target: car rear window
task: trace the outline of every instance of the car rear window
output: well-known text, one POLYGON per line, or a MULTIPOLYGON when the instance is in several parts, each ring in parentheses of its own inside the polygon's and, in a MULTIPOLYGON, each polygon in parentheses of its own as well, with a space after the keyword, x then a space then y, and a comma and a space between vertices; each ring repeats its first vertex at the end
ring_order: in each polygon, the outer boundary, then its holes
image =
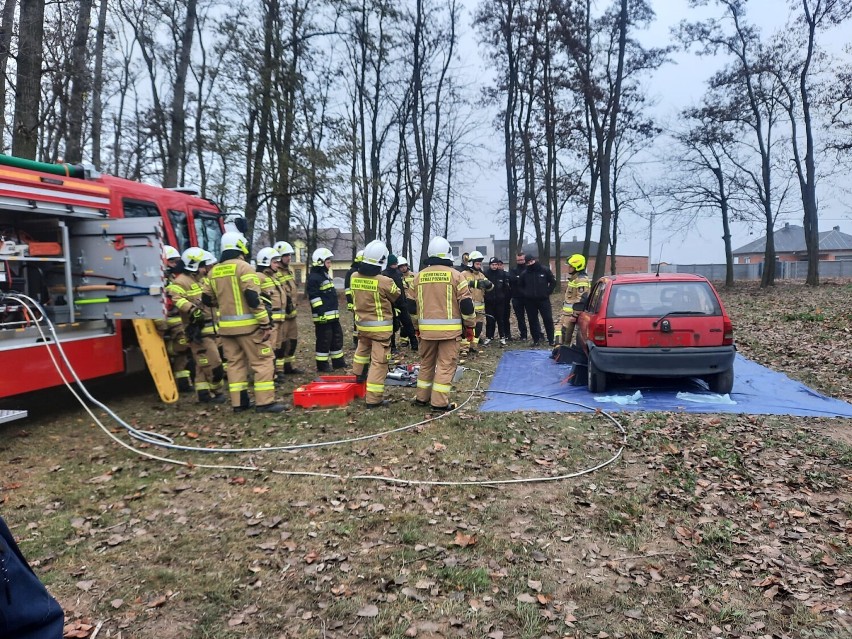
POLYGON ((607 317, 633 317, 660 316, 667 313, 706 315, 721 315, 721 308, 709 282, 667 282, 663 281, 622 284, 614 283, 609 299, 607 310, 607 317))

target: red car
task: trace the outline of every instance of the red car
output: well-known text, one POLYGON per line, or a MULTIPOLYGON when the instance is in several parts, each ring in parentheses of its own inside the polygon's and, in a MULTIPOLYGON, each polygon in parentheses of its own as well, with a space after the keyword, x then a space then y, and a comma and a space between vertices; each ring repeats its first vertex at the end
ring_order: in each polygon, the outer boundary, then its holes
POLYGON ((578 319, 577 339, 588 358, 588 390, 597 393, 605 391, 609 380, 615 376, 696 377, 703 379, 714 393, 725 394, 731 391, 734 379, 733 366, 735 355, 732 323, 713 285, 705 277, 689 274, 634 274, 603 277, 594 285, 578 319))

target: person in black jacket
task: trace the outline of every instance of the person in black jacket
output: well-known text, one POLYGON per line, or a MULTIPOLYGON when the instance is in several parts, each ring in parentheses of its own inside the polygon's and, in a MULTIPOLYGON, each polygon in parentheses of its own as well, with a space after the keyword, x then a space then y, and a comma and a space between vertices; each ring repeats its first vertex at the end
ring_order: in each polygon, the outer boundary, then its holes
POLYGON ((57 601, 48 593, 45 587, 33 571, 22 554, 5 521, 0 516, 0 637, 20 639, 59 639, 63 638, 64 613, 57 601))
POLYGON ((528 254, 525 258, 526 270, 519 276, 519 284, 524 296, 524 302, 534 346, 538 346, 542 338, 541 327, 537 316, 541 314, 549 345, 554 346, 554 327, 550 297, 556 285, 556 280, 549 268, 542 266, 538 261, 536 256, 528 254))
POLYGON ((396 331, 400 329, 400 335, 408 338, 411 350, 415 352, 418 351, 418 341, 415 333, 415 329, 409 311, 403 278, 401 273, 398 268, 398 259, 396 255, 390 254, 387 261, 388 266, 381 274, 392 279, 401 292, 398 302, 395 306, 394 331, 391 337, 391 351, 396 353, 396 331))
POLYGON ((316 338, 315 355, 317 372, 325 372, 346 367, 343 350, 343 334, 339 319, 340 317, 337 292, 329 273, 333 255, 329 249, 319 248, 313 252, 310 271, 307 281, 307 295, 311 306, 316 338))
POLYGON ((504 346, 510 333, 509 328, 508 316, 505 311, 511 295, 511 289, 508 274, 502 270, 503 262, 499 258, 493 257, 489 260, 489 269, 485 271, 485 275, 494 286, 485 292, 486 334, 486 338, 482 343, 487 345, 495 336, 495 325, 498 329, 500 336, 500 345, 504 346))
POLYGON ((511 306, 514 311, 519 330, 519 338, 522 342, 528 339, 528 335, 526 319, 526 313, 523 296, 523 292, 520 286, 519 281, 520 275, 524 273, 526 269, 526 259, 524 253, 518 253, 516 257, 516 266, 509 270, 509 278, 511 289, 511 306))

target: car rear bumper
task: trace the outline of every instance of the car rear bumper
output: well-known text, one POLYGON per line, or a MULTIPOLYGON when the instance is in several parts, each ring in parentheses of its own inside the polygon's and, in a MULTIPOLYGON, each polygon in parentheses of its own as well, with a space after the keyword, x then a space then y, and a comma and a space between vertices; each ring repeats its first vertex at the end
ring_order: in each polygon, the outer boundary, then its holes
POLYGON ((732 368, 735 356, 735 346, 705 347, 650 348, 617 348, 599 347, 589 343, 589 359, 597 370, 608 373, 631 375, 643 375, 665 377, 703 376, 722 372, 732 368))

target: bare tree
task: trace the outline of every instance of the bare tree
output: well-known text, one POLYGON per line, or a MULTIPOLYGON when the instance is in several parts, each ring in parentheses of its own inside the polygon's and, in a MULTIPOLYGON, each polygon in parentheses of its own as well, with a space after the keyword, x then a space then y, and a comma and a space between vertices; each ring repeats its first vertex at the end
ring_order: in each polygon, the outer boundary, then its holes
POLYGON ((87 47, 92 5, 92 0, 78 0, 74 38, 72 45, 69 62, 71 83, 71 88, 68 100, 68 127, 65 150, 65 161, 75 163, 82 161, 84 107, 84 98, 88 94, 91 83, 91 78, 87 63, 87 47))
POLYGON ((30 159, 36 159, 40 118, 40 94, 43 56, 42 45, 44 32, 45 0, 28 0, 21 5, 19 47, 17 61, 16 96, 14 107, 14 116, 12 146, 13 155, 30 159))
POLYGON ((92 152, 92 162, 97 168, 101 168, 101 156, 104 98, 103 94, 104 80, 104 73, 103 69, 105 50, 105 41, 107 24, 108 0, 100 0, 94 52, 95 57, 92 84, 92 103, 91 126, 92 152))
POLYGON ((10 56, 10 50, 14 25, 14 18, 17 0, 5 0, 0 15, 0 105, 4 105, 0 110, 0 152, 5 152, 6 114, 5 106, 7 102, 7 81, 6 77, 8 60, 10 56))

